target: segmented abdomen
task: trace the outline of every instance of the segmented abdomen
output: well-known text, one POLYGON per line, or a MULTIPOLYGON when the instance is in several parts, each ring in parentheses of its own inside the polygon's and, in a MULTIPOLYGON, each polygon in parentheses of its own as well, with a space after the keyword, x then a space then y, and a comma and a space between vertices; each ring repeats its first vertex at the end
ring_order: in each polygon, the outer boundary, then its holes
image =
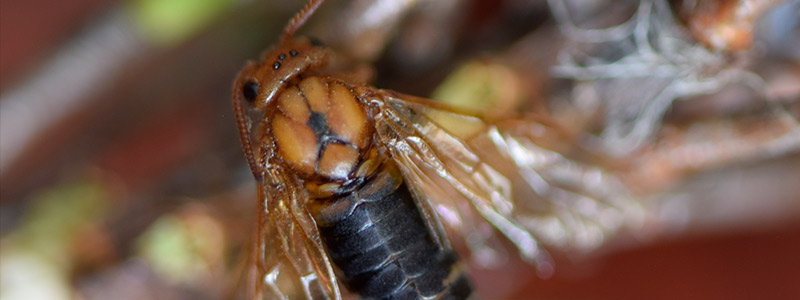
POLYGON ((435 297, 439 299, 466 299, 471 293, 470 283, 457 263, 457 256, 452 250, 440 248, 434 241, 405 183, 397 184, 388 179, 377 182, 368 182, 361 188, 346 196, 333 200, 316 215, 321 237, 333 262, 344 273, 340 278, 351 292, 358 293, 361 297, 371 299, 418 299, 435 297))

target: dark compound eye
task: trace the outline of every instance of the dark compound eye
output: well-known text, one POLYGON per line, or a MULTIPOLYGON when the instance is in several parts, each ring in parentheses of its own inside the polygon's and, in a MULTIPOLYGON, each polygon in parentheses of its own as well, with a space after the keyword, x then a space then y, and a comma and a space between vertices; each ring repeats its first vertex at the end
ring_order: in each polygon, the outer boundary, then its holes
POLYGON ((256 99, 258 92, 258 87, 259 87, 258 83, 252 81, 248 81, 243 85, 242 89, 242 93, 244 97, 247 101, 252 102, 256 99))

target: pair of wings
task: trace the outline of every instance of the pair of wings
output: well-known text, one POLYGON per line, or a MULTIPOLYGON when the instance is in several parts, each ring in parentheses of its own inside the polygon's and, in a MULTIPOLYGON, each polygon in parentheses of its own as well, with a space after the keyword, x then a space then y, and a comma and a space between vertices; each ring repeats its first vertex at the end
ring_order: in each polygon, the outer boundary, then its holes
MULTIPOLYGON (((449 241, 457 241, 470 247, 473 263, 484 266, 500 265, 510 255, 517 253, 545 273, 551 268, 549 257, 541 248, 538 241, 562 248, 594 248, 636 213, 636 206, 618 180, 603 170, 573 161, 561 154, 571 151, 560 146, 568 137, 560 129, 529 120, 507 120, 491 122, 468 114, 462 114, 430 101, 385 90, 369 89, 370 98, 360 101, 378 108, 373 117, 378 146, 388 151, 401 170, 425 218, 443 247, 449 247, 449 241), (501 236, 514 244, 517 250, 507 250, 501 236)), ((258 147, 256 165, 264 170, 259 185, 259 205, 258 228, 245 278, 247 299, 345 299, 350 296, 339 285, 312 218, 304 207, 308 196, 299 180, 272 158, 271 148, 259 142, 260 133, 251 133, 251 142, 258 147)))

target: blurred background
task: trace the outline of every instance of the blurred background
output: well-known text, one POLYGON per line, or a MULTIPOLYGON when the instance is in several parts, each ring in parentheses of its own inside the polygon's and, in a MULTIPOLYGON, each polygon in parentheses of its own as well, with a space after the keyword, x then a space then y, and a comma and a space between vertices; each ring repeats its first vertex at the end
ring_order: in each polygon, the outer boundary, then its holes
MULTIPOLYGON (((588 136, 580 142, 599 154, 625 163, 618 173, 646 211, 647 219, 625 232, 608 232, 592 249, 578 249, 549 242, 557 266, 552 278, 539 278, 534 267, 511 260, 504 269, 474 269, 472 276, 480 296, 491 299, 800 299, 797 271, 800 267, 800 126, 800 44, 800 1, 665 1, 407 0, 330 0, 303 29, 342 53, 375 66, 375 86, 479 109, 492 116, 544 115, 588 136)), ((239 68, 273 44, 286 23, 305 1, 209 0, 148 0, 110 1, 0 0, 0 285, 0 299, 221 299, 237 275, 241 249, 247 247, 256 214, 255 184, 241 152, 230 104, 231 83, 239 68)))

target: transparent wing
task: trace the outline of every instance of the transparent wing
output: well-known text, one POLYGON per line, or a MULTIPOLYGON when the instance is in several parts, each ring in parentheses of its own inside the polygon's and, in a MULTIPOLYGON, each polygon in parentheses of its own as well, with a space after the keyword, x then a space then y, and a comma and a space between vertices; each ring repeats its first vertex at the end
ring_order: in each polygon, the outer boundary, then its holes
POLYGON ((423 208, 428 218, 438 218, 452 230, 461 233, 477 263, 487 265, 498 263, 506 252, 493 234, 497 230, 515 245, 523 258, 537 265, 540 271, 547 272, 550 267, 549 255, 540 248, 539 241, 565 249, 591 249, 599 245, 622 226, 642 219, 642 211, 619 180, 612 174, 591 164, 583 163, 565 156, 575 149, 562 146, 570 140, 569 135, 557 128, 529 120, 507 120, 492 122, 452 110, 430 101, 380 89, 372 101, 377 104, 376 127, 381 141, 390 152, 418 197, 429 200, 430 208, 423 208))
POLYGON ((320 240, 318 232, 311 217, 302 206, 307 196, 297 181, 281 168, 268 166, 262 183, 259 187, 259 210, 257 231, 251 251, 251 263, 247 268, 245 276, 246 292, 245 299, 341 299, 341 295, 331 266, 320 240))

